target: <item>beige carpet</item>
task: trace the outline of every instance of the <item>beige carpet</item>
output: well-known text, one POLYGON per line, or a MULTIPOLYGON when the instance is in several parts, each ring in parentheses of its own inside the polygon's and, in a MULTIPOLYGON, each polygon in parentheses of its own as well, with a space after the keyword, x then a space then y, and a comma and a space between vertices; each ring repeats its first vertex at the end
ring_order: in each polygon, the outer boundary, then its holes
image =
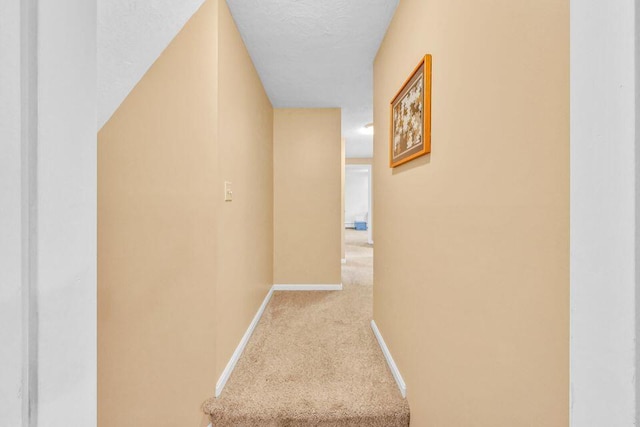
POLYGON ((211 417, 213 427, 276 426, 347 426, 392 427, 409 425, 409 408, 407 402, 403 399, 389 370, 369 324, 372 317, 372 250, 366 239, 367 233, 347 230, 347 263, 343 268, 343 291, 329 292, 275 292, 221 396, 207 400, 202 408, 211 417))

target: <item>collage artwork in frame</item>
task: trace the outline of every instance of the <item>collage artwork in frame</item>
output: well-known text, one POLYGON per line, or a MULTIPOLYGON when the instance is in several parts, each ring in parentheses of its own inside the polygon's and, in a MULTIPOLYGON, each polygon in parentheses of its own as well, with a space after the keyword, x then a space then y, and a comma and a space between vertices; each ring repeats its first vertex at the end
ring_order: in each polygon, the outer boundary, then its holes
POLYGON ((421 61, 393 99, 391 103, 390 168, 392 168, 408 162, 416 158, 431 152, 431 55, 427 54, 421 61))

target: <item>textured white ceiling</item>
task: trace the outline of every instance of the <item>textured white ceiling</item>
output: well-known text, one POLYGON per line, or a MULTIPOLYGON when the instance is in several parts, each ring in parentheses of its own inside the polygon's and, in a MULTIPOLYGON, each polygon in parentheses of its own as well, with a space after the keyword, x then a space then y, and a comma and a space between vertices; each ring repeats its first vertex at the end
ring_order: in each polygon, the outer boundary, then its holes
MULTIPOLYGON (((373 74, 372 70, 373 60, 399 0, 227 0, 233 15, 274 107, 341 107, 343 111, 343 135, 347 141, 347 157, 371 157, 373 153, 373 137, 359 133, 360 128, 373 120, 373 74)), ((103 126, 169 43, 205 0, 98 0, 98 130, 103 126)))
POLYGON ((343 135, 347 141, 347 157, 371 157, 373 153, 373 137, 358 132, 364 125, 373 121, 373 61, 399 0, 227 0, 233 16, 274 107, 342 107, 343 135))
POLYGON ((97 79, 98 101, 98 130, 105 124, 129 93, 186 23, 205 0, 98 0, 97 59, 98 66, 97 79))

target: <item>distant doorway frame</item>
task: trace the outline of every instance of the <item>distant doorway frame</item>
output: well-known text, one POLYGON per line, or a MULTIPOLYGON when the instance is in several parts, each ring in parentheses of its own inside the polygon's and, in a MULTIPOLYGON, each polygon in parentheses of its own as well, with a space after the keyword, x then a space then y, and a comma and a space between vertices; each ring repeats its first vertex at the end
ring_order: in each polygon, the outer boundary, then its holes
MULTIPOLYGON (((368 206, 367 229, 368 237, 367 235, 367 240, 369 244, 374 244, 373 237, 373 165, 369 163, 367 164, 345 164, 345 181, 344 185, 346 189, 346 181, 347 171, 356 169, 359 170, 366 170, 368 179, 368 206)), ((346 209, 346 191, 345 189, 345 211, 346 209)), ((344 224, 341 225, 344 227, 344 224)))

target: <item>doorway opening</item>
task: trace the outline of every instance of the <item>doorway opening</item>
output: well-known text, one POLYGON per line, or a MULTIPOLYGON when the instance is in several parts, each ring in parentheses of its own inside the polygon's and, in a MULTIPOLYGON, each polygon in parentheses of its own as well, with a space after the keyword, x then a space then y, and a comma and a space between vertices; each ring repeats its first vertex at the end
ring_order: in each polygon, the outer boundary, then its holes
POLYGON ((373 235, 372 231, 373 227, 372 202, 372 164, 346 164, 345 169, 344 194, 344 204, 345 252, 345 259, 348 264, 349 258, 360 257, 366 254, 371 258, 373 255, 373 235), (368 248, 370 251, 355 251, 355 247, 368 248))

